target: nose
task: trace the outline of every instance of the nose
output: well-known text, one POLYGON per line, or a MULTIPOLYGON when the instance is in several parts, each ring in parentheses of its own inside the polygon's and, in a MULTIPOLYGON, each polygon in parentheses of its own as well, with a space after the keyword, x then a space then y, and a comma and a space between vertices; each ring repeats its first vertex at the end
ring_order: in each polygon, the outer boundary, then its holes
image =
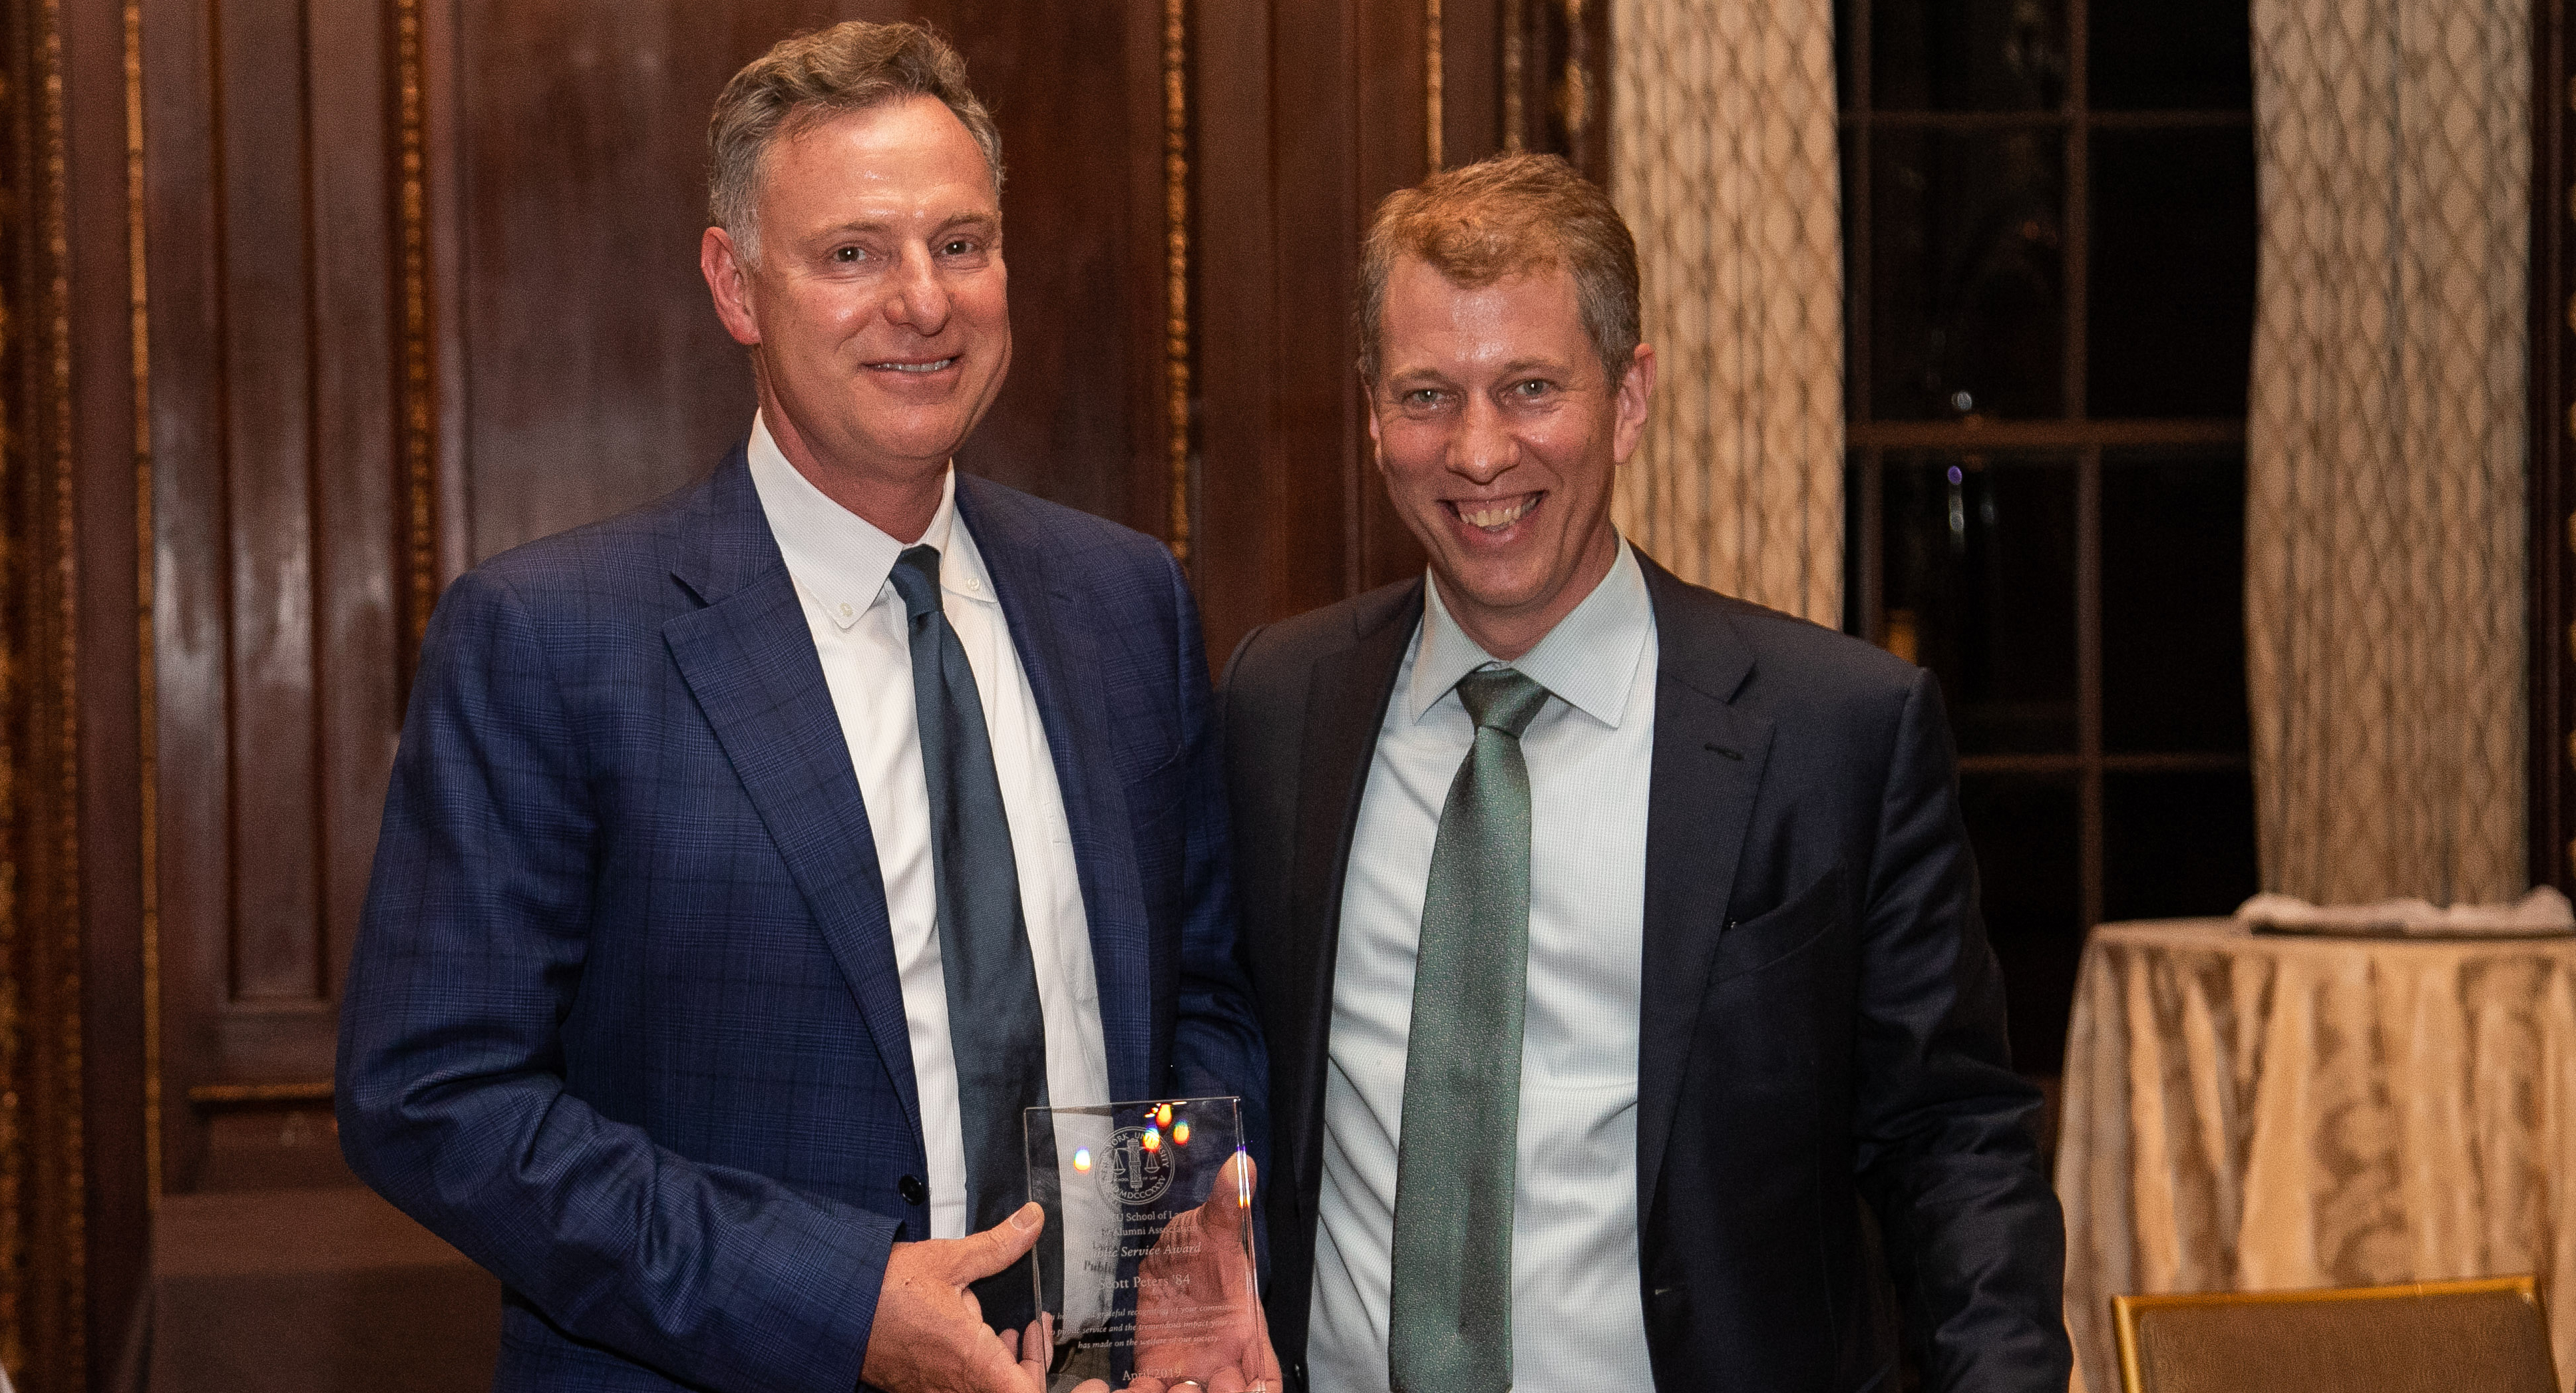
POLYGON ((1470 393, 1467 398, 1459 423, 1449 443, 1448 464, 1452 471, 1482 487, 1511 467, 1518 449, 1499 407, 1480 393, 1470 393))
POLYGON ((923 335, 937 334, 944 326, 951 309, 951 298, 940 280, 927 248, 916 246, 907 248, 903 261, 887 288, 886 315, 889 321, 909 328, 923 335))

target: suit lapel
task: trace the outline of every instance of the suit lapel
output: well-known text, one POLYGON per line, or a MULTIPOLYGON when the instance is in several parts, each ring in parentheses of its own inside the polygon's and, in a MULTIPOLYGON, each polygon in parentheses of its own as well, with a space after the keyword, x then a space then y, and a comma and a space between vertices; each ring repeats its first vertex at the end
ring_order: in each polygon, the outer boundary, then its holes
POLYGON ((1355 614, 1351 644, 1317 660, 1311 672, 1299 748, 1298 791, 1288 912, 1294 955, 1288 980, 1300 993, 1297 1017, 1308 1023, 1296 1062, 1309 1115, 1301 1133, 1314 1143, 1292 1158, 1300 1193, 1311 1190, 1319 1175, 1323 1093, 1342 894, 1360 805, 1395 678, 1423 611, 1419 578, 1378 612, 1355 614))
POLYGON ((762 512, 739 447, 708 483, 706 524, 691 538, 696 548, 673 572, 704 604, 662 628, 670 652, 812 912, 853 992, 878 1053, 886 1061, 916 1139, 921 1132, 919 1103, 882 879, 854 766, 800 602, 762 512))
POLYGON ((1770 747, 1772 723, 1730 704, 1752 671, 1751 654, 1717 597, 1687 585, 1641 554, 1658 627, 1658 671, 1649 793, 1638 1090, 1638 1191, 1640 1220, 1652 1213, 1663 1157, 1680 1100, 1684 1067, 1770 747))
POLYGON ((1158 961, 1146 917, 1123 789, 1115 778, 1107 697, 1099 663, 1080 660, 1097 647, 1091 635, 1094 616, 1058 573, 1045 535, 1014 506, 1011 494, 960 472, 956 501, 992 580, 1012 641, 1041 717, 1068 825, 1093 953, 1101 1025, 1113 1098, 1151 1097, 1168 1061, 1152 1046, 1170 1032, 1155 1030, 1152 986, 1178 965, 1158 961))

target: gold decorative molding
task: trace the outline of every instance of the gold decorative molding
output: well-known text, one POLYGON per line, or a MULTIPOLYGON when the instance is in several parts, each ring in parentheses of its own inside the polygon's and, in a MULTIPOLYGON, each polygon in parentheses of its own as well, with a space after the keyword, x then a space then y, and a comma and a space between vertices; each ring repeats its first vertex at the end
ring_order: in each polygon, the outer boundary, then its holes
POLYGON ((33 970, 48 971, 47 991, 60 994, 48 1014, 54 1030, 51 1086, 39 1107, 56 1113, 51 1140, 59 1149, 47 1162, 57 1170, 39 1188, 39 1208, 53 1208, 54 1231, 34 1237, 52 1249, 59 1267, 45 1274, 41 1253, 31 1266, 46 1289, 35 1293, 36 1318, 50 1327, 52 1364, 62 1371, 86 1369, 86 1189, 81 988, 80 827, 75 460, 67 144, 60 0, 45 0, 41 42, 43 190, 48 350, 45 381, 51 416, 45 432, 51 518, 55 686, 53 722, 55 785, 41 805, 53 808, 53 876, 50 939, 28 958, 33 970))
POLYGON ((1503 151, 1512 155, 1524 150, 1525 97, 1523 92, 1526 36, 1526 9, 1524 0, 1503 0, 1502 60, 1503 76, 1503 151))
POLYGON ((398 98, 398 206, 400 247, 402 390, 399 451, 406 497, 404 643, 402 661, 406 670, 415 659, 439 591, 435 494, 436 447, 427 186, 425 49, 421 0, 396 0, 396 83, 398 98))
POLYGON ((1190 462, 1191 331, 1188 286, 1189 248, 1187 53, 1187 0, 1164 0, 1163 54, 1167 320, 1165 354, 1167 455, 1169 472, 1169 546, 1176 560, 1186 564, 1191 551, 1190 462))
POLYGON ((1437 172, 1444 167, 1444 86, 1445 39, 1442 0, 1425 0, 1426 155, 1428 172, 1437 172))

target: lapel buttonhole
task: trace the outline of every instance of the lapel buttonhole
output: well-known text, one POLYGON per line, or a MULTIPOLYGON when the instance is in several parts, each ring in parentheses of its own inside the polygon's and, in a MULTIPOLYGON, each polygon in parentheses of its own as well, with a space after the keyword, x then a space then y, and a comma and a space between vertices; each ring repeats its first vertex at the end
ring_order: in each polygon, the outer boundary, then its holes
POLYGON ((1738 750, 1713 743, 1707 743, 1704 747, 1708 750, 1729 759, 1741 762, 1744 758, 1743 754, 1738 750))

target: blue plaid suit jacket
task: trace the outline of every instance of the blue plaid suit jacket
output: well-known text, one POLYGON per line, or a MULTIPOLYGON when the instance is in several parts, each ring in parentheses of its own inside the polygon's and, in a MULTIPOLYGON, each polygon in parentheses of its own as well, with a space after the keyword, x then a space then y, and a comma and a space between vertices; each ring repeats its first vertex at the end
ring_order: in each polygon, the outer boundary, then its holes
MULTIPOLYGON (((738 447, 712 477, 630 515, 514 549, 459 579, 436 609, 410 703, 342 1013, 337 1102, 345 1153, 366 1182, 502 1279, 506 1295, 497 1389, 852 1390, 892 1242, 927 1237, 928 1210, 899 1193, 902 1177, 927 1175, 907 1029, 869 817, 801 608, 738 447)), ((957 506, 982 551, 1046 726, 1089 918, 1112 1091, 1119 1097, 1242 1094, 1259 1138, 1267 1067, 1233 949, 1224 799, 1197 613, 1172 558, 1148 537, 962 474, 957 506)))

